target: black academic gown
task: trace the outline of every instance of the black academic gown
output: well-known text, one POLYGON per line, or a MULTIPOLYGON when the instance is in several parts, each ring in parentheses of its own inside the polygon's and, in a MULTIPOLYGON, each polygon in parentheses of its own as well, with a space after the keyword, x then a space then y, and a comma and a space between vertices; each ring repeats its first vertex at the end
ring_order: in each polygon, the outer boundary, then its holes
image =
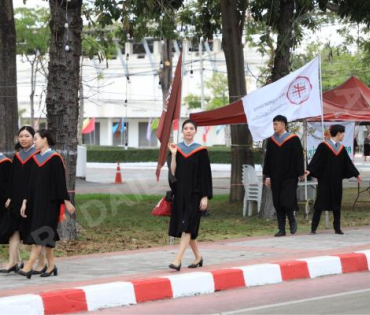
POLYGON ((265 156, 263 170, 264 177, 269 177, 271 180, 271 187, 273 199, 273 203, 276 211, 283 211, 283 209, 287 209, 291 211, 297 211, 298 209, 296 189, 297 191, 298 178, 304 174, 304 168, 303 149, 299 138, 296 134, 286 133, 281 138, 275 135, 268 139, 265 156))
POLYGON ((312 159, 307 168, 310 173, 310 175, 318 179, 317 197, 314 206, 315 210, 340 211, 342 199, 342 180, 345 178, 357 177, 359 174, 358 170, 356 169, 343 145, 340 145, 339 148, 335 148, 333 143, 329 140, 324 142, 319 145, 312 159))
POLYGON ((0 155, 0 244, 8 244, 9 239, 12 234, 9 235, 8 230, 8 226, 9 216, 8 209, 5 208, 5 204, 8 197, 8 189, 10 178, 12 163, 10 159, 1 154, 0 155))
POLYGON ((35 163, 32 156, 38 153, 36 148, 32 146, 27 152, 23 150, 15 153, 11 169, 10 179, 8 187, 8 196, 11 200, 11 204, 8 210, 8 215, 4 221, 5 225, 0 226, 0 232, 4 237, 4 239, 9 239, 15 232, 20 230, 20 225, 21 221, 20 210, 28 188, 31 174, 32 165, 35 163))
POLYGON ((207 149, 199 144, 194 143, 188 147, 183 143, 179 143, 176 158, 176 164, 175 181, 170 181, 170 186, 174 194, 172 214, 170 220, 169 235, 175 237, 181 237, 183 232, 191 234, 191 239, 197 239, 201 217, 200 202, 203 197, 207 197, 211 200, 213 196, 212 185, 212 176, 209 158, 207 149))
POLYGON ((57 229, 60 218, 61 207, 65 200, 69 200, 69 197, 66 184, 65 169, 62 157, 54 151, 47 151, 44 155, 38 154, 33 157, 35 163, 31 171, 31 177, 27 197, 27 205, 26 212, 27 218, 22 219, 21 231, 24 244, 30 245, 34 244, 41 245, 53 248, 56 241, 60 240, 57 229))

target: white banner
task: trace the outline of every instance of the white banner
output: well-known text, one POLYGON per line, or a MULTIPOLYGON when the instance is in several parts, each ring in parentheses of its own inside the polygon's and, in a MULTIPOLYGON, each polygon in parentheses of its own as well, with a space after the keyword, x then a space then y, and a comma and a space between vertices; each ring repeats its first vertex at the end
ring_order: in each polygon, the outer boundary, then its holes
MULTIPOLYGON (((347 151, 353 162, 354 158, 354 136, 355 122, 324 122, 324 128, 325 140, 330 139, 330 126, 335 124, 339 124, 345 126, 345 135, 344 139, 342 143, 347 151)), ((308 130, 307 135, 307 153, 308 161, 310 161, 315 153, 318 146, 323 140, 322 133, 322 122, 315 122, 313 123, 308 123, 307 126, 308 130)))
POLYGON ((320 96, 319 75, 319 59, 317 57, 305 66, 295 71, 275 82, 265 86, 247 95, 242 99, 248 123, 249 130, 250 130, 254 141, 260 141, 273 135, 273 118, 277 115, 285 115, 289 121, 322 115, 322 108, 320 96))

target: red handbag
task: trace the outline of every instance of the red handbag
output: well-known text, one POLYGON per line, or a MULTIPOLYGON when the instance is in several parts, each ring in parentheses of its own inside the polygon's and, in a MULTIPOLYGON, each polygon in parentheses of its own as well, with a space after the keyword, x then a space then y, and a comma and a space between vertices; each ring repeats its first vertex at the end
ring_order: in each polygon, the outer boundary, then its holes
POLYGON ((158 203, 151 213, 154 216, 171 216, 172 208, 172 201, 170 201, 166 200, 166 197, 163 197, 158 203))

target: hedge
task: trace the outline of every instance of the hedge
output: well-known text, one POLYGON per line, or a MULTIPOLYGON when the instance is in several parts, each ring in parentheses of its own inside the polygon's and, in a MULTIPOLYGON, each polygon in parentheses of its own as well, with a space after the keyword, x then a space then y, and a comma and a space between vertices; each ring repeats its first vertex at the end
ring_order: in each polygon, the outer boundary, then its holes
MULTIPOLYGON (((158 155, 158 149, 144 149, 130 148, 126 151, 124 148, 114 147, 104 147, 100 148, 100 147, 95 146, 93 147, 88 147, 87 152, 87 162, 115 163, 118 162, 124 163, 137 162, 152 162, 157 161, 158 155)), ((211 163, 231 164, 230 148, 213 147, 210 147, 209 152, 211 163)), ((262 164, 263 155, 262 151, 255 149, 254 154, 255 164, 262 164)))

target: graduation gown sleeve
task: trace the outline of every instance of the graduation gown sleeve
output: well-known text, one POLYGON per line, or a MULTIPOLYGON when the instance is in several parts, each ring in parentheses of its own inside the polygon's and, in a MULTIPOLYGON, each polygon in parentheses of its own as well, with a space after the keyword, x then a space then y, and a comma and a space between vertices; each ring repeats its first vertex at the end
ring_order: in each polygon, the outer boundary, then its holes
POLYGON ((170 189, 174 192, 176 191, 176 184, 177 180, 175 176, 171 173, 171 163, 172 157, 171 153, 170 153, 167 158, 168 173, 168 177, 170 189))
POLYGON ((294 137, 292 140, 295 142, 293 148, 294 153, 295 171, 298 177, 299 176, 303 176, 304 172, 304 161, 303 148, 300 140, 298 137, 294 137))
POLYGON ((70 200, 69 195, 67 189, 66 180, 65 169, 64 164, 62 158, 58 155, 52 158, 50 162, 52 165, 51 169, 53 181, 52 182, 51 196, 51 200, 57 200, 59 201, 70 200))
POLYGON ((324 166, 325 168, 326 162, 327 154, 325 154, 325 143, 320 143, 312 159, 307 168, 307 169, 310 173, 310 176, 317 178, 319 178, 323 175, 324 171, 324 166))
POLYGON ((213 195, 212 182, 212 175, 209 157, 208 152, 206 149, 199 151, 199 178, 198 176, 199 184, 199 189, 201 197, 208 197, 208 199, 212 199, 213 195))
POLYGON ((271 160, 270 162, 271 156, 271 140, 269 139, 268 138, 266 146, 266 150, 264 160, 263 169, 263 173, 264 177, 269 178, 271 175, 271 160))
POLYGON ((342 150, 344 151, 344 163, 343 178, 348 178, 357 177, 359 176, 359 172, 356 167, 355 167, 346 150, 342 150))
POLYGON ((8 198, 9 194, 9 187, 11 172, 12 164, 9 160, 3 161, 5 162, 0 163, 0 172, 1 176, 0 187, 0 200, 5 200, 8 198))

